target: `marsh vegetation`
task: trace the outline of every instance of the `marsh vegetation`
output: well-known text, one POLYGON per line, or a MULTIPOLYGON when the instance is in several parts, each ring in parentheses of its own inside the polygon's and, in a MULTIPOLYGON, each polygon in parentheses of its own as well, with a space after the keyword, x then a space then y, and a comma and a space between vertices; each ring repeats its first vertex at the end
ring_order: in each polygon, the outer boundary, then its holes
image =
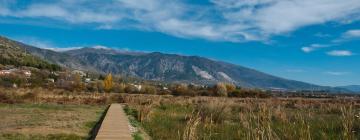
POLYGON ((3 118, 0 122, 0 139, 86 139, 94 125, 99 119, 100 115, 109 103, 124 103, 126 113, 131 116, 133 125, 143 130, 151 139, 162 140, 178 139, 185 140, 220 140, 257 139, 261 140, 272 139, 342 139, 351 140, 360 138, 360 101, 358 97, 308 98, 285 98, 279 97, 257 98, 214 97, 210 96, 180 96, 166 95, 111 93, 103 94, 95 93, 71 92, 60 89, 49 90, 40 88, 28 89, 1 89, 0 96, 0 114, 3 118))
POLYGON ((128 105, 127 112, 137 118, 150 136, 154 139, 163 140, 174 139, 193 140, 197 139, 210 140, 210 139, 217 140, 224 139, 228 140, 245 139, 307 139, 346 139, 348 140, 360 138, 360 101, 353 99, 312 99, 294 98, 290 99, 280 98, 256 99, 223 98, 219 97, 183 97, 161 96, 134 95, 132 96, 126 96, 125 100, 128 105))

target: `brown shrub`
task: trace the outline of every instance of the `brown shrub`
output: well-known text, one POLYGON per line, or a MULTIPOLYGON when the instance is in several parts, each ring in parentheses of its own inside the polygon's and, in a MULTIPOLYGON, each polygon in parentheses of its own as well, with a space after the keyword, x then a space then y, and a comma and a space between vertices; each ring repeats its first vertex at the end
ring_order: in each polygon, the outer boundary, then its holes
POLYGON ((229 95, 228 94, 226 86, 224 83, 217 83, 214 87, 214 92, 216 96, 221 96, 225 97, 229 95))

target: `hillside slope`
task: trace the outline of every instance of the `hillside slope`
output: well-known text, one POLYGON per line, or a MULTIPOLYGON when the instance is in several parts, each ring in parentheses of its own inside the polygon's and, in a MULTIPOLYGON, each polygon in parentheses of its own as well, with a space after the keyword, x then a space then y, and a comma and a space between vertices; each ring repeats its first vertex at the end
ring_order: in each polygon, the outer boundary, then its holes
POLYGON ((159 52, 151 53, 135 54, 115 53, 108 53, 110 50, 90 48, 82 48, 84 49, 73 50, 65 52, 65 53, 82 62, 83 62, 84 66, 104 73, 112 73, 140 77, 145 79, 166 81, 171 82, 188 82, 204 84, 213 84, 217 82, 230 82, 241 86, 248 87, 271 88, 302 89, 307 89, 317 87, 317 86, 301 82, 289 80, 273 76, 251 69, 240 66, 195 56, 183 56, 179 55, 158 53, 159 52))
POLYGON ((5 65, 25 66, 33 67, 41 69, 59 70, 60 68, 58 65, 52 64, 33 55, 26 51, 27 50, 23 47, 27 45, 25 45, 8 39, 0 36, 0 64, 5 65))
POLYGON ((349 90, 353 92, 360 93, 360 85, 350 85, 346 86, 340 86, 336 88, 341 88, 349 90))
POLYGON ((165 54, 157 52, 151 53, 139 53, 122 51, 105 48, 85 48, 67 51, 65 52, 57 52, 50 50, 42 49, 23 44, 19 46, 32 54, 58 65, 74 69, 104 73, 111 73, 137 77, 149 80, 157 80, 169 82, 184 82, 202 84, 213 84, 219 82, 230 82, 243 87, 268 88, 301 89, 324 90, 332 89, 329 87, 325 87, 297 81, 281 78, 260 72, 255 70, 224 62, 211 60, 206 58, 195 56, 186 56, 171 54, 165 54))

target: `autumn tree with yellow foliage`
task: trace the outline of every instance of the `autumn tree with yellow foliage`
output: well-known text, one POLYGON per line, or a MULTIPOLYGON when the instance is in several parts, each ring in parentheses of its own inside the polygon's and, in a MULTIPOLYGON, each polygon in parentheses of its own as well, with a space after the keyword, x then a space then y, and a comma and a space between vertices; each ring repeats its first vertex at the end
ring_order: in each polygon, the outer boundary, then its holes
POLYGON ((73 82, 74 80, 73 86, 73 90, 80 91, 84 90, 85 86, 84 83, 83 83, 81 78, 82 78, 78 73, 74 75, 73 76, 73 82))
POLYGON ((111 74, 109 74, 105 77, 104 82, 104 89, 106 92, 110 92, 112 90, 113 86, 113 79, 111 74))

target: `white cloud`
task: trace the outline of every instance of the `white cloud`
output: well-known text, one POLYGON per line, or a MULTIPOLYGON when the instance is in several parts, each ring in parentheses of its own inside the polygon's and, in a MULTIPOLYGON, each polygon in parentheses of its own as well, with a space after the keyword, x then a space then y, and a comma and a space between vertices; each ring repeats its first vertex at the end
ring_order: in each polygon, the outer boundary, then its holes
POLYGON ((353 40, 354 39, 360 39, 360 29, 353 29, 349 30, 345 32, 339 37, 336 39, 332 40, 333 43, 340 43, 353 40))
POLYGON ((312 44, 308 46, 306 46, 301 48, 302 51, 306 53, 309 53, 322 48, 330 47, 330 45, 318 44, 312 44))
MULTIPOLYGON (((335 39, 331 40, 328 44, 312 44, 308 46, 302 47, 301 50, 306 53, 308 53, 319 49, 328 47, 337 46, 342 43, 354 39, 360 38, 360 29, 353 29, 345 32, 340 36, 335 39)), ((351 51, 343 50, 335 50, 327 52, 328 55, 335 56, 350 56, 354 55, 351 51)), ((325 37, 327 37, 330 35, 319 33, 314 35, 321 38, 325 37)))
POLYGON ((42 49, 46 49, 54 51, 61 52, 72 50, 82 49, 81 48, 83 47, 68 47, 64 48, 44 48, 42 49))
POLYGON ((36 4, 29 5, 27 8, 19 10, 14 10, 7 14, 7 16, 12 16, 20 18, 47 18, 71 23, 75 24, 88 23, 102 23, 114 22, 121 18, 121 15, 115 15, 112 13, 103 12, 94 10, 87 9, 87 8, 69 5, 65 3, 45 4, 41 4, 34 3, 36 4))
POLYGON ((303 47, 300 49, 304 52, 308 53, 314 50, 313 48, 309 47, 303 47))
POLYGON ((100 45, 96 45, 90 48, 99 49, 111 50, 112 49, 106 46, 100 45))
POLYGON ((346 38, 360 38, 360 29, 352 29, 354 30, 349 30, 346 32, 345 32, 343 36, 346 38))
POLYGON ((345 50, 335 50, 327 52, 328 55, 333 56, 350 56, 354 55, 351 51, 345 50))
POLYGON ((349 74, 349 72, 345 72, 333 71, 327 71, 329 72, 324 72, 324 73, 329 75, 340 76, 349 74))
POLYGON ((52 42, 48 40, 41 39, 33 37, 24 36, 20 36, 18 37, 14 37, 14 39, 20 42, 36 47, 44 49, 56 51, 60 52, 65 51, 79 49, 84 48, 82 47, 62 47, 64 48, 59 47, 52 42))
POLYGON ((0 16, 5 17, 9 17, 22 18, 27 20, 48 19, 55 20, 71 24, 91 24, 97 29, 109 29, 136 28, 141 30, 161 32, 175 36, 189 38, 202 38, 210 40, 233 41, 266 40, 273 35, 288 33, 302 27, 316 24, 320 24, 331 21, 337 21, 341 23, 344 21, 353 20, 352 15, 356 14, 360 14, 360 4, 359 0, 348 0, 344 1, 334 0, 243 0, 211 0, 212 4, 206 5, 195 5, 178 0, 173 1, 163 0, 111 0, 104 2, 100 0, 61 0, 53 2, 46 1, 36 2, 22 6, 16 6, 16 1, 4 0, 0 0, 0 16))
POLYGON ((245 0, 241 1, 237 0, 213 0, 213 2, 226 12, 222 12, 228 20, 233 21, 238 21, 239 23, 246 22, 252 22, 249 24, 254 24, 256 29, 257 28, 265 33, 272 34, 282 33, 292 31, 300 27, 311 25, 324 23, 328 21, 337 20, 341 20, 345 19, 350 18, 351 14, 355 13, 359 13, 360 6, 360 2, 357 0, 349 0, 345 1, 331 0, 293 0, 289 1, 285 0, 245 0))

